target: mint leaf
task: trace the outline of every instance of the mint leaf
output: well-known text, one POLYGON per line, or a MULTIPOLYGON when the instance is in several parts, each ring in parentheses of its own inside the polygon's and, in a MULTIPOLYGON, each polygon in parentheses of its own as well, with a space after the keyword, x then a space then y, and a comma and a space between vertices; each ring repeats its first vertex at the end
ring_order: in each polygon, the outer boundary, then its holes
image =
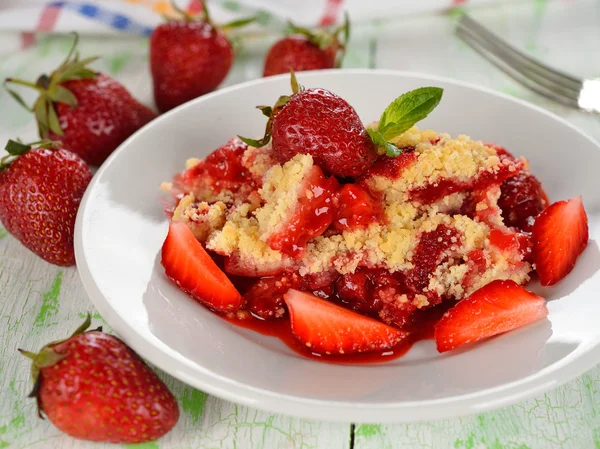
POLYGON ((438 105, 442 97, 443 89, 435 87, 424 87, 406 93, 395 99, 384 111, 380 119, 377 131, 387 140, 394 138, 411 128, 414 124, 423 119, 438 105))
POLYGON ((387 156, 391 157, 395 157, 399 156, 402 152, 402 150, 392 143, 387 141, 382 134, 375 130, 367 128, 367 132, 371 138, 374 144, 379 147, 384 148, 387 156))

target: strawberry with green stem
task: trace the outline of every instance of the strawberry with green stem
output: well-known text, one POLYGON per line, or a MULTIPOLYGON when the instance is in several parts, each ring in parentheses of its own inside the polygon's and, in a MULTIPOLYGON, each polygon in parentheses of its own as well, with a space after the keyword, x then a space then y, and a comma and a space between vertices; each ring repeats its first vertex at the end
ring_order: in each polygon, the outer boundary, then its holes
POLYGON ((203 13, 198 16, 192 16, 174 5, 172 5, 178 16, 175 20, 167 18, 167 22, 158 26, 152 34, 150 42, 150 65, 153 81, 155 103, 160 112, 165 112, 177 106, 214 90, 225 79, 233 62, 234 56, 233 47, 223 31, 247 25, 255 20, 252 18, 237 20, 219 27, 212 20, 206 7, 206 2, 203 2, 203 13))
POLYGON ((276 42, 270 49, 266 56, 263 74, 264 77, 278 74, 287 73, 291 70, 300 71, 339 68, 348 45, 350 33, 350 25, 347 13, 344 23, 332 31, 321 29, 312 30, 294 25, 292 22, 288 22, 289 31, 290 35, 276 42))
POLYGON ((390 157, 396 157, 403 151, 390 141, 410 128, 417 122, 425 118, 437 105, 441 99, 443 90, 435 87, 425 87, 408 92, 395 99, 384 111, 376 128, 365 128, 355 110, 342 98, 325 89, 317 88, 306 89, 299 84, 292 69, 291 74, 292 96, 282 95, 273 106, 257 106, 268 119, 264 136, 258 140, 239 137, 247 144, 256 147, 262 147, 272 141, 272 150, 282 164, 298 154, 310 154, 326 174, 331 174, 341 177, 358 177, 372 165, 378 154, 385 154, 390 157))
POLYGON ((6 229, 27 248, 45 260, 56 265, 69 266, 75 263, 73 240, 76 214, 83 195, 92 177, 90 169, 80 157, 64 148, 59 142, 44 141, 30 144, 9 140, 6 146, 7 155, 0 159, 0 220, 6 229))
POLYGON ((34 387, 30 396, 37 399, 39 417, 44 415, 61 431, 75 438, 99 442, 130 444, 147 442, 159 438, 171 430, 179 419, 179 409, 174 397, 167 387, 141 358, 116 337, 102 332, 102 328, 88 331, 91 321, 89 313, 84 323, 68 338, 50 343, 36 353, 18 349, 21 353, 32 361, 31 371, 34 387))
POLYGON ((15 78, 6 78, 4 84, 11 96, 24 107, 35 115, 40 138, 60 141, 70 150, 80 156, 90 165, 99 165, 128 137, 156 116, 154 112, 140 103, 119 83, 105 74, 98 73, 87 66, 98 58, 96 57, 81 59, 77 51, 78 36, 75 34, 73 45, 64 62, 49 75, 42 74, 35 83, 15 78), (28 87, 37 91, 39 95, 33 106, 29 106, 16 91, 7 86, 11 84, 28 87))

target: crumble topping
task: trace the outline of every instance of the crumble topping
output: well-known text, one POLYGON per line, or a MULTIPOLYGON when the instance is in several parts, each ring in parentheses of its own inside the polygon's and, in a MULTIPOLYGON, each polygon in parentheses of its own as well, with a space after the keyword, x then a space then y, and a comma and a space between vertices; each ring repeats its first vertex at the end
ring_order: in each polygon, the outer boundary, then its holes
MULTIPOLYGON (((298 203, 299 190, 314 165, 311 155, 298 155, 282 165, 276 163, 269 146, 259 148, 247 147, 240 161, 259 187, 240 202, 237 192, 212 192, 196 191, 180 200, 173 219, 185 221, 207 248, 221 255, 234 257, 240 265, 250 267, 260 276, 282 268, 295 269, 300 275, 336 271, 341 274, 353 273, 359 267, 384 268, 393 273, 414 269, 413 258, 422 234, 435 231, 441 225, 456 231, 432 274, 424 294, 404 299, 420 309, 430 304, 426 292, 459 299, 495 279, 512 279, 521 284, 530 278, 531 265, 519 255, 505 253, 490 244, 489 236, 492 229, 505 229, 497 202, 499 195, 498 185, 476 193, 466 189, 450 193, 427 205, 411 199, 410 192, 417 188, 436 185, 445 180, 468 184, 484 174, 493 174, 503 170, 518 170, 525 164, 498 157, 496 149, 462 135, 453 140, 449 135, 413 127, 394 141, 400 147, 414 147, 415 158, 394 177, 374 174, 363 181, 370 191, 380 199, 386 220, 338 232, 329 231, 308 241, 300 257, 294 258, 269 247, 268 238, 281 230, 298 203), (483 252, 487 268, 476 276, 471 276, 470 254, 476 250, 483 252), (472 219, 462 212, 462 207, 475 196, 472 219)), ((196 166, 198 160, 190 160, 186 166, 196 166)))

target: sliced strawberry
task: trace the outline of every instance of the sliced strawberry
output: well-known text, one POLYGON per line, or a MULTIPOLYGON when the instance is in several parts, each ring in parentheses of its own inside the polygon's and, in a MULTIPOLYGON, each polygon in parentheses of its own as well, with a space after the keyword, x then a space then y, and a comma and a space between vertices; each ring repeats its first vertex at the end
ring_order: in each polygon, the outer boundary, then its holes
POLYGON ((396 345, 408 335, 404 332, 372 319, 358 314, 304 292, 291 289, 283 296, 290 314, 292 331, 296 339, 316 353, 327 354, 347 354, 389 349, 396 345))
POLYGON ((546 286, 553 285, 564 278, 573 268, 578 257, 583 251, 587 245, 589 236, 587 216, 580 195, 567 201, 560 201, 552 204, 539 215, 535 221, 532 233, 534 262, 542 285, 546 286))
POLYGON ((166 275, 177 284, 179 288, 203 304, 214 310, 222 312, 234 312, 243 305, 242 297, 227 277, 219 268, 196 239, 189 228, 182 222, 171 222, 168 234, 162 248, 162 264, 165 268, 166 275))
POLYGON ((461 301, 442 317, 435 327, 435 339, 438 351, 443 352, 457 348, 463 345, 491 337, 520 327, 545 317, 548 313, 545 299, 526 290, 511 280, 497 280, 488 284, 461 301))

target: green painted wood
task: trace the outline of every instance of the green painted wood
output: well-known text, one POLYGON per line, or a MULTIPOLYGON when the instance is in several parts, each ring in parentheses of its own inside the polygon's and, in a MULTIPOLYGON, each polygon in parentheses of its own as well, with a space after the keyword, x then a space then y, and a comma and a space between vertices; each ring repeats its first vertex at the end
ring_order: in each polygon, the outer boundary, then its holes
MULTIPOLYGON (((41 420, 37 417, 35 401, 26 397, 31 389, 28 360, 17 352, 17 348, 36 350, 46 343, 66 336, 81 323, 86 313, 91 311, 94 325, 106 325, 88 300, 75 268, 64 268, 52 266, 34 256, 9 235, 0 239, 0 343, 0 388, 2 399, 0 403, 0 448, 34 448, 39 449, 86 448, 112 448, 116 446, 79 442, 61 434, 46 420, 41 420)), ((125 447, 143 449, 250 448, 254 449, 289 448, 299 449, 318 448, 347 449, 349 444, 349 425, 320 422, 286 417, 230 403, 208 395, 156 370, 177 397, 182 412, 180 420, 174 430, 158 442, 125 447)), ((0 227, 0 236, 5 235, 4 230, 0 227)))

